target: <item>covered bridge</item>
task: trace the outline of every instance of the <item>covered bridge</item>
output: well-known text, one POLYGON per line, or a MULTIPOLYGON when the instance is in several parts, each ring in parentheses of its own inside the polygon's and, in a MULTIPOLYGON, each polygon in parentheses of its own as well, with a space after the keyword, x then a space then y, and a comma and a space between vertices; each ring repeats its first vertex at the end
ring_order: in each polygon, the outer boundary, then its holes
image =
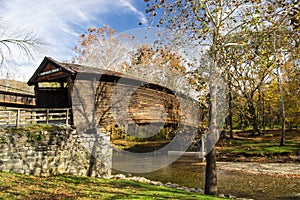
MULTIPOLYGON (((183 107, 181 102, 186 101, 191 101, 189 98, 181 94, 175 94, 169 89, 163 86, 153 83, 146 82, 135 77, 126 75, 113 71, 107 70, 75 64, 58 62, 49 57, 45 57, 40 65, 28 82, 28 85, 35 85, 36 106, 40 108, 72 108, 73 118, 74 125, 79 126, 97 122, 99 127, 106 128, 109 126, 132 124, 145 125, 159 123, 169 126, 177 126, 183 123, 196 126, 194 118, 197 111, 194 106, 187 107, 183 107), (190 116, 183 116, 183 109, 191 109, 190 116)), ((198 102, 192 101, 193 105, 198 102)), ((185 105, 191 105, 190 102, 185 105)))

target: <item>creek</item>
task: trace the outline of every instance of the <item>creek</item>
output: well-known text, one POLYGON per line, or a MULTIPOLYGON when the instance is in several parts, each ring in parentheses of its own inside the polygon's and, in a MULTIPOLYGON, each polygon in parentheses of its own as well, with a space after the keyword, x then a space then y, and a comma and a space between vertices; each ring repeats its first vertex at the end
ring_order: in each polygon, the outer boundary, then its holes
MULTIPOLYGON (((261 174, 254 174, 241 171, 222 170, 218 170, 218 194, 229 194, 241 198, 245 198, 261 200, 261 199, 268 200, 280 200, 298 199, 294 196, 300 192, 300 177, 277 176, 261 174)), ((205 163, 195 157, 187 156, 183 156, 171 164, 155 171, 144 173, 131 173, 132 176, 141 176, 146 178, 164 183, 170 182, 180 184, 178 185, 194 188, 204 188, 205 172, 205 163)), ((122 172, 113 169, 114 174, 122 172)))

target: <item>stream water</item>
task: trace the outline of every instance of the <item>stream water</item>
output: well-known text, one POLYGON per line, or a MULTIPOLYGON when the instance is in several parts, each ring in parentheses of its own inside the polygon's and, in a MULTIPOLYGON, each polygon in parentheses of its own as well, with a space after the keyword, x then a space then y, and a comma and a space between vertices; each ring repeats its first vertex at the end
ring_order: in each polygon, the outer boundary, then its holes
MULTIPOLYGON (((239 171, 218 170, 218 192, 221 194, 230 194, 240 198, 246 198, 262 200, 276 200, 300 199, 295 197, 296 194, 300 193, 300 177, 290 177, 252 174, 239 171)), ((133 173, 134 176, 142 176, 147 178, 165 183, 169 182, 178 184, 182 186, 200 188, 204 189, 205 168, 205 164, 198 159, 193 157, 186 156, 179 159, 168 166, 152 172, 135 174, 133 173)), ((123 173, 114 169, 113 173, 123 173)))

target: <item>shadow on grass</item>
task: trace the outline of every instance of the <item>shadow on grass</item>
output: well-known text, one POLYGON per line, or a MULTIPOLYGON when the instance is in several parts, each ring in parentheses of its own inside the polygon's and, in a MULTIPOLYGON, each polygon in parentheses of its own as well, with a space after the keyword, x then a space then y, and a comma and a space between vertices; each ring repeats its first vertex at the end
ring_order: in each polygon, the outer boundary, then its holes
MULTIPOLYGON (((195 193, 188 192, 164 187, 156 186, 133 181, 123 180, 104 179, 85 177, 66 175, 50 177, 36 177, 4 172, 0 172, 0 198, 7 199, 76 199, 80 198, 87 199, 201 199, 201 196, 195 193)), ((215 199, 210 197, 206 196, 202 199, 215 199)))

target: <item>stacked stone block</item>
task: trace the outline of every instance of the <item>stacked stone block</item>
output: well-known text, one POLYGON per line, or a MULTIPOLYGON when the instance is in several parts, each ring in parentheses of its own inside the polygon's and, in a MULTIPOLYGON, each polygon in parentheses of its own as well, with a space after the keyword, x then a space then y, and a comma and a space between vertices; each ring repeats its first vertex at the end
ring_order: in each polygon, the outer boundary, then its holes
POLYGON ((94 134, 88 134, 78 133, 74 130, 60 130, 51 132, 41 131, 40 133, 39 139, 33 139, 22 133, 5 133, 0 131, 0 170, 4 171, 35 175, 38 176, 50 176, 62 174, 68 174, 89 176, 96 177, 108 176, 111 174, 112 156, 112 149, 110 144, 109 135, 105 132, 98 132, 94 134))

